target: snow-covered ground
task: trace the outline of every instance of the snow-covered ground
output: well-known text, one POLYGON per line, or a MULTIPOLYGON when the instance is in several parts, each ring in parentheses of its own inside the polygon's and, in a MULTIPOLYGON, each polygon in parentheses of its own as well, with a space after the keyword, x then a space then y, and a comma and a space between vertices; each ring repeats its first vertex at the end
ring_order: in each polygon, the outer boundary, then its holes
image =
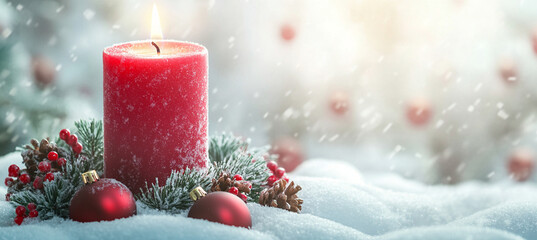
MULTIPOLYGON (((298 195, 304 199, 302 214, 297 214, 274 208, 265 207, 252 203, 248 203, 253 219, 253 228, 248 230, 195 219, 186 218, 186 213, 179 215, 167 215, 161 212, 143 209, 139 209, 139 214, 133 217, 109 222, 91 223, 79 223, 68 220, 54 219, 46 221, 26 220, 20 227, 13 223, 15 212, 13 207, 5 201, 0 201, 0 239, 116 239, 326 239, 537 239, 537 185, 530 183, 514 183, 509 180, 493 183, 469 182, 455 186, 431 186, 405 179, 390 173, 362 173, 354 167, 346 163, 333 160, 312 159, 302 164, 290 177, 304 188, 298 195)), ((7 174, 7 166, 21 161, 17 152, 0 158, 0 176, 2 180, 7 174)), ((6 188, 0 186, 0 194, 5 194, 6 188)))

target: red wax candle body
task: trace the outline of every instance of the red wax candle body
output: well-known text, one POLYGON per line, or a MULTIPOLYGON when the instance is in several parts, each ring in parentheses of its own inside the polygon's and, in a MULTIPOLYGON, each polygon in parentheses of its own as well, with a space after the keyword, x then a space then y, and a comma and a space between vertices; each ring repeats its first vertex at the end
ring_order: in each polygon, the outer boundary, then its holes
POLYGON ((106 48, 103 53, 104 73, 104 170, 106 178, 114 178, 125 184, 133 193, 138 193, 145 183, 152 184, 157 177, 162 185, 173 169, 178 170, 186 168, 205 167, 208 159, 208 54, 205 47, 192 43, 164 40, 166 41, 155 41, 161 52, 159 56, 151 41, 131 42, 106 48))

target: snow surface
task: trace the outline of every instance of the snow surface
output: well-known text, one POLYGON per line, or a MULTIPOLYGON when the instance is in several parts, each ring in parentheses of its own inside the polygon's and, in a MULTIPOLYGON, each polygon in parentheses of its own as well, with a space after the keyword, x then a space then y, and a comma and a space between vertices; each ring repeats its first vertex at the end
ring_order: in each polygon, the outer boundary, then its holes
MULTIPOLYGON (((46 221, 28 219, 20 226, 14 225, 13 220, 15 213, 14 208, 5 201, 0 201, 0 239, 153 239, 537 239, 537 185, 530 183, 517 183, 507 180, 494 183, 469 182, 455 186, 431 186, 403 178, 391 173, 373 173, 363 174, 350 164, 333 160, 313 159, 303 163, 291 176, 304 189, 298 193, 304 201, 302 214, 297 214, 274 208, 265 207, 252 203, 248 204, 253 220, 253 228, 248 230, 186 217, 186 212, 179 215, 167 215, 162 212, 140 208, 138 216, 109 222, 91 223, 80 223, 57 218, 46 221)), ((21 162, 18 153, 13 153, 0 158, 0 175, 2 180, 7 174, 7 167, 14 162, 21 162)), ((5 193, 6 187, 0 187, 0 195, 5 193)))

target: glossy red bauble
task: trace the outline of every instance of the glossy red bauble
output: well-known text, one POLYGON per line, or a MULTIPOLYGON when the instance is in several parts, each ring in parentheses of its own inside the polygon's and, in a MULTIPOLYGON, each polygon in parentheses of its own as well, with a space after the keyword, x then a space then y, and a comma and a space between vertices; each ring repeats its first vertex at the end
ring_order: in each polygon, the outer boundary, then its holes
POLYGON ((331 111, 337 115, 343 115, 347 113, 349 109, 350 105, 350 99, 348 94, 344 92, 337 92, 333 93, 330 99, 330 107, 331 111))
POLYGON ((271 161, 267 162, 267 167, 269 170, 273 172, 277 169, 278 165, 275 161, 271 161))
POLYGON ((123 184, 117 180, 104 178, 93 183, 85 185, 77 191, 71 200, 70 204, 69 213, 71 219, 80 222, 109 221, 132 216, 136 214, 136 204, 132 192, 123 184))
POLYGON ((513 152, 509 158, 508 164, 507 168, 509 173, 514 180, 522 182, 528 180, 531 176, 533 172, 534 164, 534 154, 531 150, 525 149, 518 149, 513 152))
POLYGON ((55 178, 53 173, 47 173, 45 176, 45 180, 48 181, 53 181, 55 178))
POLYGON ((415 126, 422 126, 428 123, 430 120, 432 116, 432 108, 428 100, 422 99, 414 99, 408 103, 406 110, 406 115, 409 122, 415 126))
POLYGON ((283 40, 290 41, 294 39, 296 33, 294 27, 289 24, 283 24, 280 30, 280 34, 283 40))
MULTIPOLYGON (((305 157, 302 147, 299 141, 293 138, 289 137, 283 137, 274 141, 273 146, 270 153, 278 155, 277 165, 284 168, 287 172, 291 172, 303 162, 305 157)), ((274 174, 277 169, 271 170, 274 174)))
POLYGON ((231 194, 232 193, 217 191, 219 192, 213 192, 196 201, 188 213, 188 217, 200 219, 204 219, 210 221, 238 227, 251 228, 252 224, 251 214, 245 202, 235 195, 231 194))
POLYGON ((21 225, 24 219, 24 217, 20 216, 18 216, 14 218, 14 222, 18 225, 21 225))

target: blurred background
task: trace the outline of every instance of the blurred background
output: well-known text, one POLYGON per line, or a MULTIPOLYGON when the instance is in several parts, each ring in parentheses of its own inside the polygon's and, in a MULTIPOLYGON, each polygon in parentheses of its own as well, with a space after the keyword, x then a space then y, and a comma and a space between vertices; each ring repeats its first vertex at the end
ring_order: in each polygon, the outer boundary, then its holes
POLYGON ((190 0, 172 1, 134 1, 0 0, 0 155, 10 152, 33 137, 55 136, 59 129, 72 126, 73 121, 82 118, 102 118, 102 49, 112 44, 149 38, 152 4, 157 3, 165 38, 202 43, 208 48, 210 61, 210 133, 231 132, 251 139, 253 145, 272 144, 281 164, 291 171, 302 162, 314 158, 327 158, 347 161, 367 173, 391 171, 427 183, 456 183, 469 180, 497 181, 508 178, 521 181, 532 179, 534 155, 537 147, 537 2, 525 0, 453 0, 423 1, 372 0, 312 1, 303 0, 243 1, 190 0))

